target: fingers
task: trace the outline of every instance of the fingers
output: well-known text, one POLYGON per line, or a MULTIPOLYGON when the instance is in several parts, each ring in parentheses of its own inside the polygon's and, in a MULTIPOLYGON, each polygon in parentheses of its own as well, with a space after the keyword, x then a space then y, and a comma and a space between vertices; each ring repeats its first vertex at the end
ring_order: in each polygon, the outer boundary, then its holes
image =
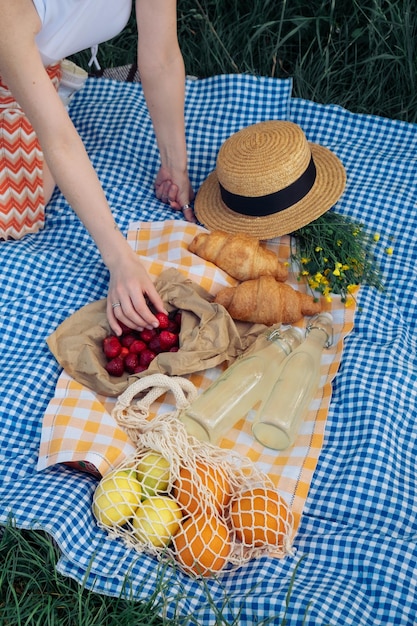
POLYGON ((196 223, 197 223, 197 220, 195 216, 193 208, 188 204, 187 204, 180 208, 181 209, 184 219, 189 222, 196 223))
POLYGON ((182 212, 183 218, 187 221, 193 223, 197 223, 193 208, 190 203, 194 198, 194 193, 191 187, 188 175, 182 182, 180 186, 172 182, 167 170, 161 167, 155 182, 155 193, 158 199, 165 203, 170 205, 171 209, 182 212))
POLYGON ((155 192, 157 196, 161 201, 170 205, 171 209, 178 211, 182 211, 183 216, 186 221, 193 223, 197 223, 193 208, 188 202, 181 205, 178 199, 179 187, 169 181, 165 181, 158 186, 155 186, 155 192))
MULTIPOLYGON (((147 328, 155 328, 159 326, 158 320, 149 308, 144 296, 140 293, 136 297, 132 298, 126 296, 119 299, 107 298, 107 316, 111 328, 116 335, 120 335, 124 327, 140 330, 147 328)), ((156 292, 153 303, 155 310, 166 312, 161 299, 156 292)))
POLYGON ((164 183, 160 185, 158 189, 155 190, 158 198, 163 202, 173 207, 177 204, 177 198, 179 190, 178 186, 170 181, 164 181, 164 183))
POLYGON ((155 183, 155 193, 158 199, 167 204, 171 202, 175 201, 176 195, 178 191, 178 187, 173 184, 171 180, 165 180, 159 184, 155 183))
POLYGON ((130 301, 125 299, 122 304, 122 301, 111 302, 108 298, 107 305, 107 316, 111 328, 116 335, 121 335, 124 326, 130 328, 137 330, 142 330, 147 327, 152 328, 152 324, 147 319, 146 312, 140 313, 135 311, 130 301))

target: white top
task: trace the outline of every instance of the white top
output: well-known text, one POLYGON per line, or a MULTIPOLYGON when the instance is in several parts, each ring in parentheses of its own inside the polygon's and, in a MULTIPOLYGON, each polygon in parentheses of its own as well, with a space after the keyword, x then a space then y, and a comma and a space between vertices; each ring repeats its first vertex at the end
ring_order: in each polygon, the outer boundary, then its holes
POLYGON ((132 0, 32 0, 39 15, 42 25, 41 32, 37 35, 36 40, 44 65, 47 66, 75 53, 97 45, 112 38, 121 32, 128 22, 132 6, 132 0))

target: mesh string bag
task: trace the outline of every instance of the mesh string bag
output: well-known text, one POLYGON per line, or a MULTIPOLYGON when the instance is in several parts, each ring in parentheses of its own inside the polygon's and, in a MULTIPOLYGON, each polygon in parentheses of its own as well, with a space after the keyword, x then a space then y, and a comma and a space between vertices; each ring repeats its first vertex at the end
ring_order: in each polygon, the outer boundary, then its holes
POLYGON ((250 559, 268 554, 280 557, 295 554, 291 545, 293 518, 290 508, 277 491, 270 478, 251 461, 234 451, 221 448, 189 436, 180 418, 181 411, 187 407, 197 395, 196 387, 186 378, 154 374, 137 380, 124 391, 115 404, 113 416, 135 444, 136 452, 104 476, 99 483, 93 496, 93 511, 98 524, 114 537, 120 537, 129 546, 140 553, 144 552, 175 563, 183 572, 196 577, 218 576, 233 568, 238 568, 250 559), (173 410, 167 413, 161 413, 151 418, 149 414, 152 403, 165 394, 171 394, 173 410))

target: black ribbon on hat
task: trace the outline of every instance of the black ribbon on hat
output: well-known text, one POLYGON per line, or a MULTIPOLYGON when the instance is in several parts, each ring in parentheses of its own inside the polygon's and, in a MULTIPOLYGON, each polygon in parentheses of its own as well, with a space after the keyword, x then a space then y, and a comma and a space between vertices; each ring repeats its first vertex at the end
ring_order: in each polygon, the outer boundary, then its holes
POLYGON ((261 196, 251 197, 234 194, 226 189, 219 183, 221 198, 227 207, 237 213, 250 216, 267 216, 284 210, 297 203, 304 198, 313 186, 316 179, 316 169, 312 155, 309 164, 304 172, 301 176, 288 186, 276 192, 261 196))

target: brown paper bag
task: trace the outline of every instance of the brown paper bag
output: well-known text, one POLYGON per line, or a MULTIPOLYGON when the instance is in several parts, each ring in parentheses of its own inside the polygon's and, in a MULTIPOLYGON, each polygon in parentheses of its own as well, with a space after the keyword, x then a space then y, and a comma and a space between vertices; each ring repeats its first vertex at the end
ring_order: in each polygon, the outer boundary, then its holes
POLYGON ((48 347, 64 370, 77 381, 98 393, 108 396, 119 396, 133 382, 137 379, 150 374, 161 373, 168 375, 181 376, 214 367, 225 362, 230 364, 241 354, 246 351, 267 328, 265 325, 234 321, 223 307, 212 302, 213 298, 208 292, 175 269, 171 268, 162 272, 155 282, 155 286, 162 298, 168 312, 177 309, 181 311, 182 317, 178 352, 159 353, 146 371, 139 374, 130 375, 126 373, 120 378, 109 375, 105 369, 106 360, 102 350, 102 341, 111 331, 106 314, 106 300, 104 299, 85 305, 62 323, 47 340, 48 347))

